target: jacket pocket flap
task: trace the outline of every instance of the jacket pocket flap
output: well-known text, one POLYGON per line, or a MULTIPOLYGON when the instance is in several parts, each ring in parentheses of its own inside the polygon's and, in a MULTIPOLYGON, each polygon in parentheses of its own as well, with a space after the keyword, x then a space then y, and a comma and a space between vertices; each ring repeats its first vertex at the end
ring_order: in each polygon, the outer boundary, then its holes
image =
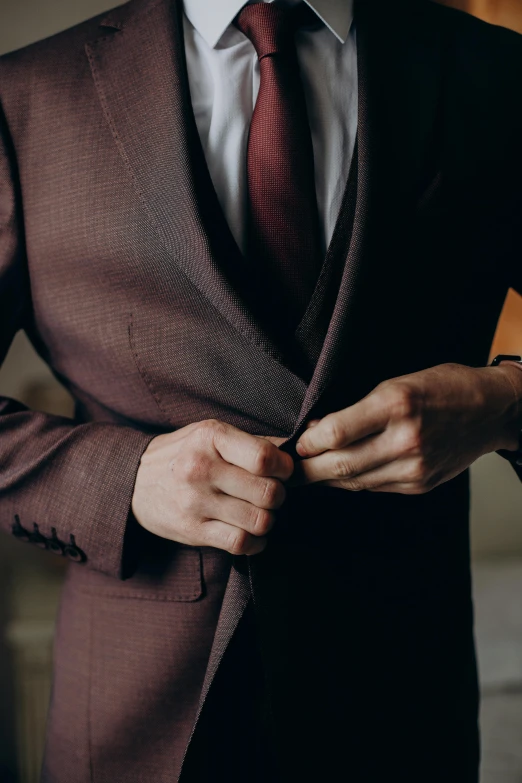
POLYGON ((203 584, 201 554, 199 549, 167 540, 148 534, 140 554, 138 567, 131 578, 120 580, 92 570, 71 566, 68 577, 69 584, 85 591, 109 597, 128 598, 147 600, 180 601, 197 601, 203 594, 203 584))

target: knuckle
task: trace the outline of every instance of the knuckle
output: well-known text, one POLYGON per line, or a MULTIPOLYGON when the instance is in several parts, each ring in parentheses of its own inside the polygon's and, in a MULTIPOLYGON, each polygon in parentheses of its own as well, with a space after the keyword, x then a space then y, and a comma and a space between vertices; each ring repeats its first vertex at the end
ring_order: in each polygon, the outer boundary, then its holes
POLYGON ((387 379, 380 382, 375 386, 373 390, 370 394, 372 395, 379 395, 381 396, 387 392, 393 384, 391 380, 387 379))
POLYGON ((198 429, 202 431, 213 431, 219 423, 217 419, 211 418, 203 420, 198 423, 198 429))
POLYGON ((356 474, 356 469, 354 464, 350 460, 345 457, 339 458, 334 461, 333 468, 334 478, 339 479, 347 478, 352 476, 356 474))
POLYGON ((198 452, 187 455, 175 468, 176 474, 179 469, 183 478, 186 482, 191 483, 202 481, 207 477, 209 469, 208 459, 202 454, 198 452))
POLYGON ((411 418, 417 412, 417 407, 414 390, 410 386, 405 383, 395 383, 388 386, 387 393, 387 405, 391 418, 398 419, 411 418))
POLYGON ((282 484, 275 479, 267 479, 263 484, 261 492, 261 504, 263 508, 278 508, 284 500, 286 493, 282 484))
POLYGON ((272 513, 264 509, 255 509, 254 512, 253 527, 254 535, 261 536, 266 535, 272 526, 273 521, 273 517, 272 513))
POLYGON ((351 479, 342 481, 341 484, 343 488, 352 491, 360 491, 365 488, 362 481, 356 478, 351 479))
POLYGON ((422 431, 419 420, 415 420, 407 425, 401 428, 400 437, 400 445, 402 453, 420 453, 423 447, 423 440, 422 431))
POLYGON ((246 532, 240 529, 236 529, 227 536, 225 549, 232 555, 240 555, 245 553, 247 549, 248 535, 246 532))
POLYGON ((333 416, 330 418, 327 417, 323 420, 322 425, 326 440, 330 448, 333 449, 341 448, 344 442, 344 434, 341 422, 338 417, 333 416))
POLYGON ((262 475, 269 469, 272 459, 273 451, 273 446, 268 440, 260 439, 256 449, 256 453, 254 458, 253 471, 255 474, 262 475))
POLYGON ((408 479, 416 485, 419 486, 424 486, 427 480, 427 467, 425 461, 422 457, 417 457, 412 463, 409 473, 408 479))
POLYGON ((218 434, 220 434, 224 432, 226 428, 224 423, 214 418, 203 420, 198 424, 198 430, 201 436, 205 439, 210 439, 214 438, 218 434))

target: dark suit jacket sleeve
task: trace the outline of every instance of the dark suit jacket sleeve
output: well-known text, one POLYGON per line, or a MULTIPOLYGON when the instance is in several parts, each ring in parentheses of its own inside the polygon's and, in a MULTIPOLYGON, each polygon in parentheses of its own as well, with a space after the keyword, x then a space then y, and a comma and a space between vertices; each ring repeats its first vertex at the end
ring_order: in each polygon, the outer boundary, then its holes
MULTIPOLYGON (((0 527, 12 533, 16 514, 23 529, 33 532, 35 522, 44 538, 50 538, 55 528, 56 538, 68 545, 72 536, 85 557, 85 565, 119 578, 131 575, 133 560, 128 544, 130 525, 134 524, 130 508, 135 479, 141 456, 153 436, 129 427, 102 423, 75 424, 69 419, 31 411, 16 401, 0 397, 0 527)), ((16 163, 4 117, 0 112, 0 363, 3 361, 16 332, 25 326, 32 314, 29 279, 23 242, 22 213, 17 184, 16 163)))

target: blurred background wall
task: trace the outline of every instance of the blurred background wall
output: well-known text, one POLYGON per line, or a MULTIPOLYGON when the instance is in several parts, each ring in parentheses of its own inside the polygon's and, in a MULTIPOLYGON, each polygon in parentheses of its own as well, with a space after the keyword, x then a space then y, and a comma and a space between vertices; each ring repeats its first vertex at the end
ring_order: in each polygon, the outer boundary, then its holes
POLYGON ((435 0, 443 4, 470 13, 487 22, 509 28, 522 34, 522 5, 520 0, 435 0))
MULTIPOLYGON (((522 779, 522 560, 522 487, 509 465, 496 455, 489 455, 472 466, 472 527, 479 650, 484 697, 482 717, 484 756, 483 783, 520 783, 522 779)), ((0 783, 34 783, 38 778, 39 753, 49 688, 49 665, 54 617, 63 571, 63 563, 51 555, 3 536, 0 542, 0 783)), ((68 27, 115 5, 111 0, 0 0, 0 53, 14 49, 68 27)), ((0 372, 0 394, 14 397, 37 409, 69 415, 72 411, 71 401, 33 350, 24 335, 19 333, 0 372)), ((512 27, 522 32, 522 0, 443 0, 493 23, 512 27)), ((510 291, 491 353, 522 353, 522 298, 510 291)))

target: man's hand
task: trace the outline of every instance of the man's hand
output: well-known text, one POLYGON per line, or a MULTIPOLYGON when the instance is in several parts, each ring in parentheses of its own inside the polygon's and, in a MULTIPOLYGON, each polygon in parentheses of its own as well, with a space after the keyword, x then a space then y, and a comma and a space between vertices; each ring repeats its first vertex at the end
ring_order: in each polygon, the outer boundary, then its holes
POLYGON ((215 420, 208 420, 188 425, 172 433, 161 435, 153 439, 144 453, 138 470, 131 510, 141 526, 158 536, 193 546, 211 546, 236 554, 257 554, 265 548, 267 535, 274 522, 274 510, 282 505, 286 495, 283 483, 293 472, 293 459, 268 439, 248 434, 228 424, 215 420))
POLYGON ((354 491, 363 490, 409 494, 421 494, 456 476, 482 455, 499 449, 516 450, 518 446, 519 412, 522 399, 522 371, 512 366, 489 367, 476 369, 456 364, 446 364, 383 382, 362 400, 343 410, 329 414, 320 420, 312 420, 298 441, 297 452, 306 458, 296 464, 294 473, 287 485, 296 486, 317 482, 354 491))

